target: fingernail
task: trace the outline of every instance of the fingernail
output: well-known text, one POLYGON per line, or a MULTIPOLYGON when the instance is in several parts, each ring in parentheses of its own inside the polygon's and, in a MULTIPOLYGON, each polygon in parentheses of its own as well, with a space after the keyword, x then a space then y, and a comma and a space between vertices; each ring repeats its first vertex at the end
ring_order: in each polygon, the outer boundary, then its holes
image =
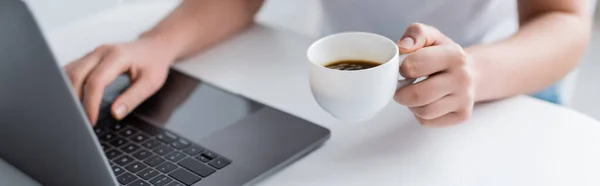
POLYGON ((398 47, 405 49, 410 49, 412 48, 414 44, 414 40, 410 37, 406 37, 404 38, 398 43, 398 47))
POLYGON ((126 116, 127 112, 127 107, 123 104, 122 104, 118 106, 115 111, 115 114, 117 118, 115 119, 122 119, 126 116))

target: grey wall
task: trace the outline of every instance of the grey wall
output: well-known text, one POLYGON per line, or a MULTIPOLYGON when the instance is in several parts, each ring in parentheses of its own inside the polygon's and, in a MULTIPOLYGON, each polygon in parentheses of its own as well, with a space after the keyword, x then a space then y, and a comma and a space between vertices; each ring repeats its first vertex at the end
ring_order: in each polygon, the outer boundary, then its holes
POLYGON ((119 0, 22 0, 26 2, 33 11, 43 29, 51 29, 78 19, 118 5, 119 0))

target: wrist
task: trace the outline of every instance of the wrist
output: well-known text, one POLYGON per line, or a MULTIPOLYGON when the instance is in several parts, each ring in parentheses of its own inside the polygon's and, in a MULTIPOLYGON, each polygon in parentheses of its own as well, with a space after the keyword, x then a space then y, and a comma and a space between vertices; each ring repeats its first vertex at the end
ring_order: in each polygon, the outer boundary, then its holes
POLYGON ((484 62, 483 63, 481 59, 479 59, 474 51, 475 50, 465 49, 465 51, 467 54, 468 59, 470 62, 471 66, 473 89, 475 103, 476 102, 484 101, 488 99, 485 95, 485 71, 485 67, 486 69, 484 62))
POLYGON ((161 34, 156 34, 151 31, 149 31, 141 34, 138 39, 139 42, 143 42, 148 44, 150 47, 155 48, 160 51, 163 56, 168 60, 169 65, 173 63, 180 58, 181 58, 180 54, 182 53, 182 48, 175 40, 165 36, 161 34))

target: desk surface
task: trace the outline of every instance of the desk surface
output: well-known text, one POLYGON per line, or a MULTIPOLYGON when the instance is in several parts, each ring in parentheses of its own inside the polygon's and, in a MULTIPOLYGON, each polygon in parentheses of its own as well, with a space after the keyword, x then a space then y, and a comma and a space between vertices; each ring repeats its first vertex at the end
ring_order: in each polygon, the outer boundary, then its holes
MULTIPOLYGON (((472 117, 469 121, 457 126, 442 128, 426 128, 419 126, 407 109, 394 103, 390 104, 372 120, 358 123, 347 123, 336 120, 323 111, 313 100, 308 85, 305 50, 314 39, 291 32, 258 24, 244 33, 193 58, 177 64, 175 68, 231 92, 239 94, 332 129, 332 138, 321 148, 273 176, 258 184, 262 186, 299 185, 420 185, 432 186, 451 185, 475 186, 484 185, 600 185, 600 123, 572 110, 522 96, 476 106, 472 117)), ((64 64, 103 43, 131 40, 144 30, 150 27, 174 6, 169 2, 148 3, 125 5, 119 8, 47 32, 49 42, 60 62, 64 64)))

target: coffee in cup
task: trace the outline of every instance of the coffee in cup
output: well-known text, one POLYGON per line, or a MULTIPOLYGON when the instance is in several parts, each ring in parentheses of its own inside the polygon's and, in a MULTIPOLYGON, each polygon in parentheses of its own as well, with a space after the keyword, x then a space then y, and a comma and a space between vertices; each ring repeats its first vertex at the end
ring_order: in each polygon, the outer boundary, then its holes
POLYGON ((338 61, 330 63, 331 64, 327 64, 324 66, 331 69, 342 70, 360 70, 372 68, 377 66, 381 64, 382 63, 363 60, 341 60, 343 61, 338 61))

